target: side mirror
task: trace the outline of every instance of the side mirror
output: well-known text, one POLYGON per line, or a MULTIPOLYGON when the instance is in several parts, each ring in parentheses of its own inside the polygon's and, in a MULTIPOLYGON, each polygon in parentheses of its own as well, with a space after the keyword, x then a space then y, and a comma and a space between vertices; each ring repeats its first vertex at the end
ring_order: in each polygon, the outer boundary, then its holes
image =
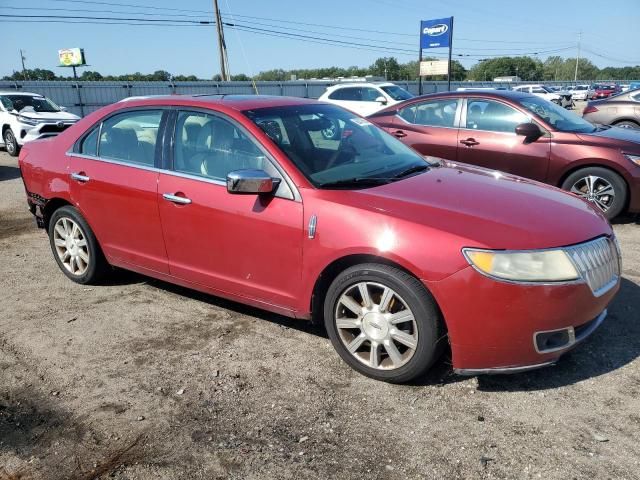
POLYGON ((385 105, 387 104, 387 100, 384 96, 380 96, 376 98, 375 101, 383 105, 385 105))
POLYGON ((60 108, 60 111, 65 112, 68 110, 67 107, 62 106, 58 107, 60 108))
POLYGON ((264 171, 256 169, 246 169, 244 170, 236 170, 228 173, 227 178, 227 192, 234 194, 271 194, 276 190, 280 183, 280 179, 273 178, 264 171))
POLYGON ((534 123, 523 123, 515 126, 515 133, 520 136, 524 136, 526 142, 532 142, 540 138, 543 134, 538 125, 534 123))

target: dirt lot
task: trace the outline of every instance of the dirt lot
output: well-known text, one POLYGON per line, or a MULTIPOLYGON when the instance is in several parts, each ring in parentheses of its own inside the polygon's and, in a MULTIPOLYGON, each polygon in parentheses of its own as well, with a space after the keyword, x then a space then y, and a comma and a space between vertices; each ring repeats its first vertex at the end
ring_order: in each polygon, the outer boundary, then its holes
POLYGON ((640 479, 640 224, 629 218, 616 226, 625 257, 623 286, 610 309, 610 317, 594 336, 552 368, 515 376, 464 378, 453 376, 445 357, 419 385, 394 386, 363 378, 342 363, 323 334, 309 325, 200 294, 137 275, 120 272, 103 286, 87 288, 72 283, 58 271, 43 231, 37 230, 26 206, 16 161, 0 152, 0 479, 114 478, 118 479, 309 478, 461 478, 640 479))

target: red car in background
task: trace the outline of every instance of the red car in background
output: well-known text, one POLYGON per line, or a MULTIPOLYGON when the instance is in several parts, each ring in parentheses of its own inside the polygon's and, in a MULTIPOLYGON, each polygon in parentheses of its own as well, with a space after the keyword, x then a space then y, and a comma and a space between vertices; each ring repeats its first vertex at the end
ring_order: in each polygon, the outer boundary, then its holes
POLYGON ((464 91, 433 94, 411 99, 378 112, 368 118, 422 154, 475 165, 514 174, 556 186, 580 196, 591 202, 610 219, 625 211, 640 212, 640 131, 624 128, 594 125, 556 104, 530 94, 511 91, 464 91))
POLYGON ((620 257, 614 233, 604 217, 582 200, 551 187, 487 169, 427 160, 366 120, 336 106, 303 99, 251 96, 171 96, 123 101, 89 115, 53 140, 31 142, 22 149, 19 162, 31 211, 48 234, 54 258, 63 273, 78 284, 93 283, 115 266, 296 318, 322 321, 336 350, 347 363, 365 375, 391 382, 406 382, 423 373, 436 360, 443 339, 449 339, 455 371, 464 374, 515 372, 551 364, 594 331, 602 322, 620 283, 620 257), (328 141, 322 131, 338 126, 338 138, 328 141))
POLYGON ((592 93, 591 94, 590 99, 600 99, 607 98, 611 96, 622 92, 620 86, 616 84, 594 84, 591 88, 592 93))

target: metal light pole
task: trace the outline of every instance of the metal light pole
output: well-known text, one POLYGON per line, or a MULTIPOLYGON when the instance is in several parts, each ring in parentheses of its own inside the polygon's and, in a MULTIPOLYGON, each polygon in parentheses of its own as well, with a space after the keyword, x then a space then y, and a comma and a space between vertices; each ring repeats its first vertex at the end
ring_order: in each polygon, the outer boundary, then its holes
POLYGON ((578 41, 578 51, 576 59, 575 71, 574 78, 574 83, 577 83, 578 69, 580 55, 581 37, 582 32, 579 32, 578 41))

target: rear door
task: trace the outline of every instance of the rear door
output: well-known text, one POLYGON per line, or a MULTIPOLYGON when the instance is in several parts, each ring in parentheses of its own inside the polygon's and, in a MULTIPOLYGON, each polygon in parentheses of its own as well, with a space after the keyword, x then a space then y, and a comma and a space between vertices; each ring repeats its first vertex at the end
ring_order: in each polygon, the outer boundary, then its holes
POLYGON ((168 262, 163 240, 157 201, 158 164, 160 147, 158 139, 166 115, 162 109, 141 109, 114 114, 97 125, 80 140, 69 155, 70 183, 71 197, 90 225, 107 257, 115 263, 135 266, 157 272, 168 273, 168 262))
POLYGON ((458 142, 458 129, 461 100, 457 98, 448 97, 414 103, 398 111, 392 127, 385 129, 423 155, 429 155, 451 160, 457 160, 458 142))
POLYGON ((546 179, 548 169, 550 153, 550 137, 544 136, 533 142, 527 143, 523 137, 515 134, 515 128, 518 124, 532 122, 531 118, 527 115, 506 104, 495 99, 475 98, 467 98, 464 103, 459 134, 458 151, 458 157, 459 161, 506 172, 541 181, 546 179))
POLYGON ((212 112, 184 110, 177 112, 171 149, 172 165, 159 176, 158 200, 171 275, 235 296, 253 299, 263 303, 293 308, 301 278, 303 227, 303 210, 302 203, 292 184, 251 135, 237 123, 225 116, 212 112), (228 172, 240 169, 261 169, 282 181, 275 196, 242 195, 227 193, 226 179, 228 172))

